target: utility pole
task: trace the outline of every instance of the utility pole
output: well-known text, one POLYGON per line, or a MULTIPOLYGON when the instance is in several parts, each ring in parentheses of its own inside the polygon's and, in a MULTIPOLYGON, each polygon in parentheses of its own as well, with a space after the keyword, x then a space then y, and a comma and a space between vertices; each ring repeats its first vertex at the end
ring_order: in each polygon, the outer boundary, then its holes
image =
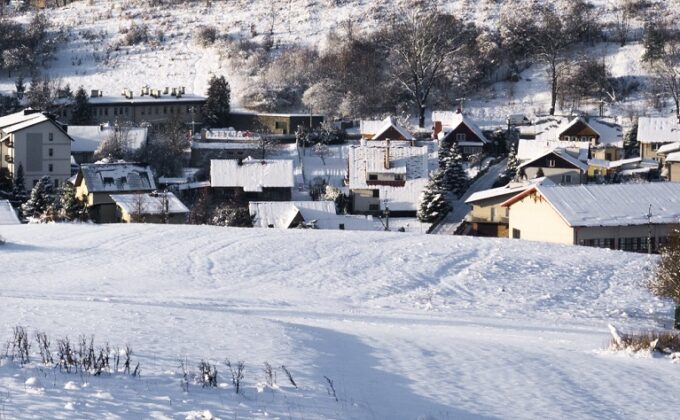
POLYGON ((652 226, 651 221, 652 213, 651 208, 652 210, 652 203, 651 205, 650 203, 648 212, 646 216, 648 220, 648 254, 652 254, 652 226))

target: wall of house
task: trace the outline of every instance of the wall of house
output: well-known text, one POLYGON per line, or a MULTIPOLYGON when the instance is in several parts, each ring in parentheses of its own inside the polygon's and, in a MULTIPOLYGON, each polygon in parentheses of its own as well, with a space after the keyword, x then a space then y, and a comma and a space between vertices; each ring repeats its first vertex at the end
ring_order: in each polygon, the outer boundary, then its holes
POLYGON ((373 191, 378 191, 371 189, 355 189, 351 191, 352 201, 352 208, 354 213, 375 213, 380 211, 380 198, 373 195, 373 191))
MULTIPOLYGON (((647 252, 647 239, 650 233, 650 225, 633 225, 635 226, 587 227, 578 227, 574 229, 576 240, 576 244, 588 246, 593 246, 616 249, 626 249, 630 251, 647 252)), ((672 228, 671 225, 651 225, 651 232, 653 251, 656 251, 658 243, 666 238, 672 228)))
POLYGON ((668 164, 667 162, 668 172, 668 177, 669 181, 674 182, 680 182, 680 162, 669 162, 668 164))
MULTIPOLYGON (((168 224, 182 224, 186 223, 186 219, 187 215, 184 213, 176 213, 168 215, 168 224)), ((148 214, 143 216, 143 223, 163 224, 164 222, 162 215, 150 215, 148 214)), ((118 217, 120 222, 125 223, 132 223, 133 217, 127 212, 118 207, 117 211, 118 217)))
POLYGON ((659 147, 669 143, 640 143, 640 156, 644 159, 651 160, 661 160, 659 155, 657 155, 657 151, 659 147))
POLYGON ((509 207, 502 207, 500 204, 504 201, 484 201, 474 204, 469 214, 473 221, 481 222, 508 223, 509 207))
POLYGON ((542 168, 543 176, 558 184, 574 185, 582 183, 583 181, 581 172, 577 169, 573 168, 557 168, 545 167, 541 168, 537 167, 524 167, 524 173, 527 179, 533 179, 538 177, 538 170, 542 168), (571 182, 567 182, 563 181, 563 176, 570 175, 571 177, 571 182))
POLYGON ((573 230, 550 205, 547 201, 538 194, 534 193, 522 199, 511 205, 509 215, 509 236, 513 237, 514 230, 519 230, 520 235, 519 239, 567 244, 574 244, 574 234, 573 230))
POLYGON ((592 157, 594 159, 614 161, 619 160, 624 158, 623 153, 623 149, 615 147, 607 147, 605 148, 601 148, 591 149, 592 157))
POLYGON ((137 102, 133 103, 123 102, 112 104, 90 104, 93 120, 97 123, 102 123, 120 121, 128 121, 136 123, 147 122, 154 124, 165 124, 175 120, 188 125, 193 120, 199 126, 202 122, 202 114, 200 110, 205 102, 203 101, 166 101, 157 103, 150 102, 146 103, 141 103, 137 102))
POLYGON ((71 141, 68 136, 61 131, 51 121, 45 121, 12 134, 11 138, 15 147, 7 149, 7 154, 13 157, 13 163, 9 163, 7 167, 14 176, 19 165, 22 165, 24 173, 25 187, 30 190, 42 176, 49 176, 52 182, 57 182, 60 187, 71 175, 70 159, 71 141), (49 155, 52 150, 52 156, 49 155))

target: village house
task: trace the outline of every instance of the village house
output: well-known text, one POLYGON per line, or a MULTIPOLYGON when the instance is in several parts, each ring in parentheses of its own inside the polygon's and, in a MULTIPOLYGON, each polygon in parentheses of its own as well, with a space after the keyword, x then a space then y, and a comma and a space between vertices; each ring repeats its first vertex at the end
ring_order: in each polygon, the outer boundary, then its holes
POLYGON ((508 237, 509 215, 509 208, 501 205, 511 198, 542 182, 547 183, 552 183, 544 177, 527 182, 511 182, 501 187, 475 192, 464 203, 471 205, 472 209, 465 218, 465 222, 468 228, 464 230, 465 234, 474 236, 497 237, 508 237))
POLYGON ((83 201, 88 209, 91 219, 97 223, 115 223, 119 221, 118 207, 110 195, 150 193, 156 189, 152 171, 149 166, 143 166, 133 163, 109 163, 81 165, 74 184, 76 188, 76 196, 83 201))
POLYGON ((653 252, 657 251, 680 220, 680 184, 670 183, 637 183, 629 184, 578 185, 574 186, 537 185, 507 200, 503 205, 509 208, 509 233, 511 238, 617 249, 647 253, 649 243, 653 252))
POLYGON ((249 156, 253 158, 263 158, 263 153, 260 142, 260 134, 248 131, 242 131, 231 128, 223 129, 203 129, 200 134, 194 137, 191 144, 191 165, 195 167, 208 168, 211 160, 232 159, 244 159, 249 156))
POLYGON ((416 139, 403 125, 399 123, 395 117, 389 116, 382 120, 362 120, 360 123, 361 138, 365 140, 381 141, 385 141, 389 140, 394 141, 415 141, 416 139))
POLYGON ((99 124, 101 125, 81 126, 67 126, 67 132, 73 140, 71 148, 71 154, 78 164, 91 163, 95 161, 94 155, 103 143, 115 137, 129 148, 130 151, 137 151, 148 143, 148 135, 149 131, 147 127, 128 127, 119 125, 99 124))
POLYGON ((433 135, 439 140, 440 144, 445 145, 457 144, 463 156, 468 156, 481 153, 489 142, 475 122, 467 116, 461 112, 441 111, 433 111, 432 118, 434 124, 433 135))
POLYGON ((244 203, 252 201, 290 201, 292 196, 292 189, 294 185, 293 160, 265 160, 248 158, 241 160, 210 160, 210 185, 217 198, 224 200, 233 200, 244 203))
POLYGON ((0 168, 6 169, 12 178, 16 177, 19 167, 23 169, 25 188, 30 189, 44 176, 48 176, 56 189, 60 187, 71 175, 71 168, 70 157, 72 140, 65 130, 63 126, 47 114, 28 109, 0 118, 0 168))
POLYGON ((349 147, 349 158, 348 185, 350 192, 353 213, 366 214, 382 214, 388 207, 391 214, 396 217, 410 217, 415 215, 420 196, 429 179, 429 150, 427 146, 410 146, 408 142, 374 141, 362 141, 362 145, 349 147))
POLYGON ((643 160, 654 160, 663 163, 663 154, 659 153, 661 148, 672 143, 680 142, 680 123, 675 115, 668 117, 640 117, 638 120, 638 125, 637 140, 640 145, 640 155, 643 160))
MULTIPOLYGON (((98 124, 104 123, 127 122, 138 124, 145 122, 154 125, 163 125, 172 122, 179 122, 189 126, 202 124, 202 108, 206 102, 206 97, 185 93, 184 87, 172 88, 154 89, 145 86, 137 97, 132 91, 124 88, 120 96, 104 95, 103 90, 92 90, 89 100, 92 120, 98 124)), ((68 121, 72 115, 72 108, 67 106, 62 108, 62 117, 68 121)))
POLYGON ((587 164, 574 157, 564 149, 553 149, 538 156, 519 165, 518 170, 521 178, 528 180, 545 177, 558 184, 579 184, 585 182, 588 168, 587 164))
POLYGON ((0 200, 0 225, 11 225, 20 224, 20 222, 16 212, 8 200, 0 200))
POLYGON ((152 192, 150 193, 126 194, 112 194, 110 197, 115 204, 117 209, 117 217, 119 222, 128 223, 138 222, 151 223, 185 224, 189 210, 172 192, 152 192))
POLYGON ((332 201, 286 201, 284 202, 250 202, 249 207, 250 214, 254 216, 253 227, 286 229, 297 228, 305 228, 335 230, 376 230, 377 228, 371 217, 340 215, 336 214, 336 204, 332 201))

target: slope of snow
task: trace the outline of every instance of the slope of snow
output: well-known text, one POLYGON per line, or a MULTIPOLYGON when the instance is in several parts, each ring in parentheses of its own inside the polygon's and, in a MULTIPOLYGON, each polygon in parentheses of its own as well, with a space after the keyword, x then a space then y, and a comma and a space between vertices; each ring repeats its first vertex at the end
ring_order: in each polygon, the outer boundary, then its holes
POLYGON ((34 363, 22 368, 5 360, 0 368, 0 394, 3 417, 37 418, 41 417, 198 418, 202 415, 224 418, 518 418, 627 418, 675 416, 672 398, 680 391, 675 364, 647 357, 635 358, 603 351, 608 339, 607 322, 626 330, 669 325, 672 306, 647 295, 640 283, 647 275, 654 258, 624 252, 506 240, 385 233, 286 231, 185 226, 121 225, 114 226, 24 225, 1 228, 9 243, 1 248, 2 286, 0 293, 0 339, 9 339, 14 325, 47 332, 51 338, 95 334, 95 342, 132 345, 143 372, 139 379, 120 374, 96 376, 67 374, 34 363), (202 358, 218 365, 220 387, 208 390, 192 384, 188 393, 181 392, 179 360, 187 360, 193 372, 202 358), (300 388, 293 388, 279 369, 277 388, 263 387, 262 362, 288 366, 300 388), (246 361, 244 393, 235 395, 223 359, 246 361), (334 381, 336 401, 324 376, 334 381))

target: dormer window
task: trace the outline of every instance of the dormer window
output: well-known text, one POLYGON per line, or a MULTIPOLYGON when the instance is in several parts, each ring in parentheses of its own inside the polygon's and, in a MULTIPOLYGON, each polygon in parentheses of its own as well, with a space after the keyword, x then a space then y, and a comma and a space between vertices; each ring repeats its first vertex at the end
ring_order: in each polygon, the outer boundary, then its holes
POLYGON ((114 178, 110 177, 104 177, 103 180, 104 184, 113 184, 114 182, 114 178))
POLYGON ((548 159, 548 162, 547 160, 548 167, 555 167, 556 164, 555 159, 548 159))
POLYGON ((458 142, 462 142, 466 141, 466 133, 457 133, 456 136, 456 141, 458 142))

